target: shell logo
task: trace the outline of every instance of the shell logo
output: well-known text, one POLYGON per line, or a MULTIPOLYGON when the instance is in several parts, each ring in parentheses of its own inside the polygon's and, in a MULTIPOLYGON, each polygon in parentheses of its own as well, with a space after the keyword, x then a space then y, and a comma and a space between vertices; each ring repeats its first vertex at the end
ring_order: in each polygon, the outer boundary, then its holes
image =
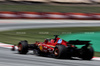
POLYGON ((39 49, 42 51, 43 48, 41 44, 39 47, 39 49))

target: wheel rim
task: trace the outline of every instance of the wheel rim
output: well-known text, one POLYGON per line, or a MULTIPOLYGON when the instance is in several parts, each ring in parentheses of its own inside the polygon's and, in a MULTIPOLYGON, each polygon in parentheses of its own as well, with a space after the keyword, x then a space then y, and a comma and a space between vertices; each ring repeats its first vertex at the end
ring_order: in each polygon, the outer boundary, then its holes
POLYGON ((59 49, 57 47, 54 52, 55 56, 58 56, 59 54, 59 49))
POLYGON ((22 46, 23 45, 19 44, 18 49, 20 52, 22 50, 22 46))

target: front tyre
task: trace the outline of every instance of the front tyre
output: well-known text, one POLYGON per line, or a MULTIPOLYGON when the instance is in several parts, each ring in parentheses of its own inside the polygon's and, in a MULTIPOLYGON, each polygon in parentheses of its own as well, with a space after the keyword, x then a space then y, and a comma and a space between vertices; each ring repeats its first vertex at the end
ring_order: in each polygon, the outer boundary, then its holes
POLYGON ((19 42, 18 46, 18 50, 19 54, 27 54, 28 50, 28 42, 26 41, 22 41, 20 42, 19 42))

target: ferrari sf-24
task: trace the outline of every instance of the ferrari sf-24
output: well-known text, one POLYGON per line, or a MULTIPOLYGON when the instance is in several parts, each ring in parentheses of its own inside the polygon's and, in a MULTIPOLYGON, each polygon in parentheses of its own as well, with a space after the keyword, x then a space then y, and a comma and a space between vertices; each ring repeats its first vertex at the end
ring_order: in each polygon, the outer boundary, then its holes
POLYGON ((85 60, 91 60, 92 59, 94 55, 94 51, 92 46, 91 45, 93 44, 90 44, 90 41, 74 40, 72 40, 68 41, 68 42, 58 37, 60 35, 53 35, 55 36, 54 39, 45 39, 44 42, 39 42, 37 41, 33 44, 28 44, 28 41, 24 40, 25 41, 20 41, 18 44, 18 53, 21 54, 27 54, 29 50, 33 50, 33 51, 35 55, 44 56, 51 56, 57 59, 64 59, 68 58, 68 59, 73 57, 77 57, 82 59, 85 60), (78 45, 82 45, 81 48, 77 47, 78 45))

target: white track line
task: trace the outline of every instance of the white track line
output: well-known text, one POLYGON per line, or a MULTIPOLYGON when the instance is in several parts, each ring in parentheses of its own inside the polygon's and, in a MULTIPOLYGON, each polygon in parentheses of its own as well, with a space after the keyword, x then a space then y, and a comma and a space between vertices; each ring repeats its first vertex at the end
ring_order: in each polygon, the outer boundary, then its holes
POLYGON ((36 20, 28 19, 7 19, 3 20, 5 19, 0 19, 0 24, 18 24, 25 23, 23 24, 27 23, 25 24, 29 23, 27 24, 31 23, 35 23, 33 24, 38 23, 100 23, 100 20, 48 20, 50 19, 46 20, 40 19, 36 20))
MULTIPOLYGON (((13 46, 15 45, 2 43, 0 41, 0 47, 6 48, 10 48, 11 50, 12 46, 13 46)), ((17 48, 19 47, 15 46, 15 49, 19 49, 17 48)))
POLYGON ((93 60, 100 60, 100 57, 94 57, 93 60))

